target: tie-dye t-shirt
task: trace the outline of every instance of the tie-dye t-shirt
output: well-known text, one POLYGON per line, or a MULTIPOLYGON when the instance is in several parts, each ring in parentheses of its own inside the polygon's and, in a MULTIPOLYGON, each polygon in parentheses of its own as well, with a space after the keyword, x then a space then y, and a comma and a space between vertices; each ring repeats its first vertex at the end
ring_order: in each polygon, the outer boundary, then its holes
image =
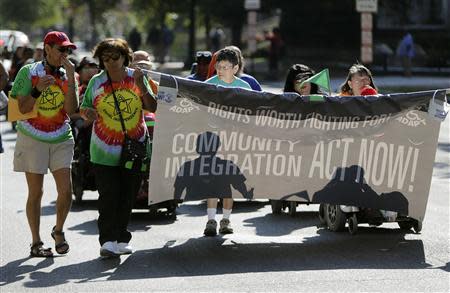
MULTIPOLYGON (((109 166, 118 166, 124 138, 119 115, 116 109, 111 86, 105 71, 102 71, 91 79, 86 90, 81 108, 91 108, 96 110, 98 114, 98 118, 94 121, 90 147, 91 162, 109 166)), ((119 105, 125 125, 126 130, 129 137, 143 141, 147 130, 143 115, 143 104, 141 97, 143 94, 135 84, 133 76, 134 69, 127 68, 127 74, 125 78, 122 82, 113 82, 113 86, 119 105)), ((152 92, 146 79, 144 78, 145 85, 150 93, 152 92)))
MULTIPOLYGON (((61 76, 54 75, 56 82, 41 92, 41 96, 36 99, 37 107, 37 117, 17 122, 17 130, 26 135, 40 141, 51 143, 58 143, 72 138, 72 133, 69 123, 70 119, 63 107, 65 98, 68 88, 67 76, 65 74, 65 70, 61 68, 61 76)), ((38 82, 40 77, 50 73, 46 71, 43 62, 36 62, 22 67, 16 76, 13 87, 11 91, 11 97, 16 98, 19 96, 25 96, 30 95, 32 89, 38 82)))

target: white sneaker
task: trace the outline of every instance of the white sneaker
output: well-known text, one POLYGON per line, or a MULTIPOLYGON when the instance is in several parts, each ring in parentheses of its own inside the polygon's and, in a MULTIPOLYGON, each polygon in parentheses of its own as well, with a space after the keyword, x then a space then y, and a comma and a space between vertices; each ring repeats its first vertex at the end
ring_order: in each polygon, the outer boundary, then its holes
POLYGON ((107 241, 101 246, 100 251, 100 256, 104 258, 108 258, 119 257, 119 253, 116 241, 107 241))
POLYGON ((118 253, 121 254, 129 254, 133 253, 133 249, 131 245, 129 243, 121 242, 117 244, 118 253))

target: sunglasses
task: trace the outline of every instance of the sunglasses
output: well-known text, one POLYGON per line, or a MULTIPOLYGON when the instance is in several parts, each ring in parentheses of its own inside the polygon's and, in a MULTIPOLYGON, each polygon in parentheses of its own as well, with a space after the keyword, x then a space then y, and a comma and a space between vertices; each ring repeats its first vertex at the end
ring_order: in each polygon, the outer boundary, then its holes
POLYGON ((72 54, 72 49, 68 47, 58 47, 57 50, 62 53, 72 54))
POLYGON ((207 58, 211 58, 212 56, 212 54, 210 52, 206 51, 198 51, 196 54, 196 58, 202 58, 200 57, 207 58))
POLYGON ((117 61, 121 56, 121 54, 119 53, 116 53, 112 54, 106 54, 102 55, 101 59, 102 59, 103 62, 108 62, 110 60, 117 61))

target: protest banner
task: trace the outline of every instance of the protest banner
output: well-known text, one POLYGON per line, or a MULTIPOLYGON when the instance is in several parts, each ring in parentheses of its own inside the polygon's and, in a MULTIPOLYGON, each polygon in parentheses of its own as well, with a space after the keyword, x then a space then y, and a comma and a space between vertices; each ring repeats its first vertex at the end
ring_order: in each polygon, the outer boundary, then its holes
POLYGON ((297 201, 350 205, 393 211, 422 220, 425 212, 441 120, 432 117, 420 108, 426 108, 431 100, 446 101, 446 90, 371 96, 325 96, 319 100, 291 93, 279 95, 236 88, 228 88, 162 75, 158 99, 158 119, 155 128, 150 176, 149 203, 153 204, 172 199, 197 200, 215 197, 287 199, 297 201))

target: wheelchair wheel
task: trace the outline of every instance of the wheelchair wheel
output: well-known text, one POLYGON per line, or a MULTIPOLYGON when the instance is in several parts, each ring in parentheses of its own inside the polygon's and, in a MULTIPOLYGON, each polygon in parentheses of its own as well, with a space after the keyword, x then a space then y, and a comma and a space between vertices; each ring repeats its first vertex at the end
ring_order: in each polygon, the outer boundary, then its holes
POLYGON ((326 223, 326 204, 322 203, 319 206, 319 220, 321 225, 326 225, 327 221, 326 223))
POLYGON ((75 199, 75 203, 79 204, 80 203, 82 202, 83 190, 82 186, 76 185, 74 183, 73 188, 73 192, 75 199))
POLYGON ((329 230, 336 232, 339 232, 344 230, 346 221, 346 216, 341 210, 339 205, 335 205, 327 204, 326 207, 327 207, 326 212, 326 220, 329 230))
POLYGON ((288 215, 292 217, 294 217, 296 213, 297 202, 295 201, 289 201, 288 204, 288 215))
POLYGON ((348 218, 347 221, 348 225, 348 229, 351 235, 355 235, 357 233, 358 227, 358 221, 356 215, 357 214, 354 214, 348 218))
POLYGON ((274 214, 281 214, 283 209, 283 204, 281 200, 272 200, 271 198, 270 202, 273 215, 274 214))

